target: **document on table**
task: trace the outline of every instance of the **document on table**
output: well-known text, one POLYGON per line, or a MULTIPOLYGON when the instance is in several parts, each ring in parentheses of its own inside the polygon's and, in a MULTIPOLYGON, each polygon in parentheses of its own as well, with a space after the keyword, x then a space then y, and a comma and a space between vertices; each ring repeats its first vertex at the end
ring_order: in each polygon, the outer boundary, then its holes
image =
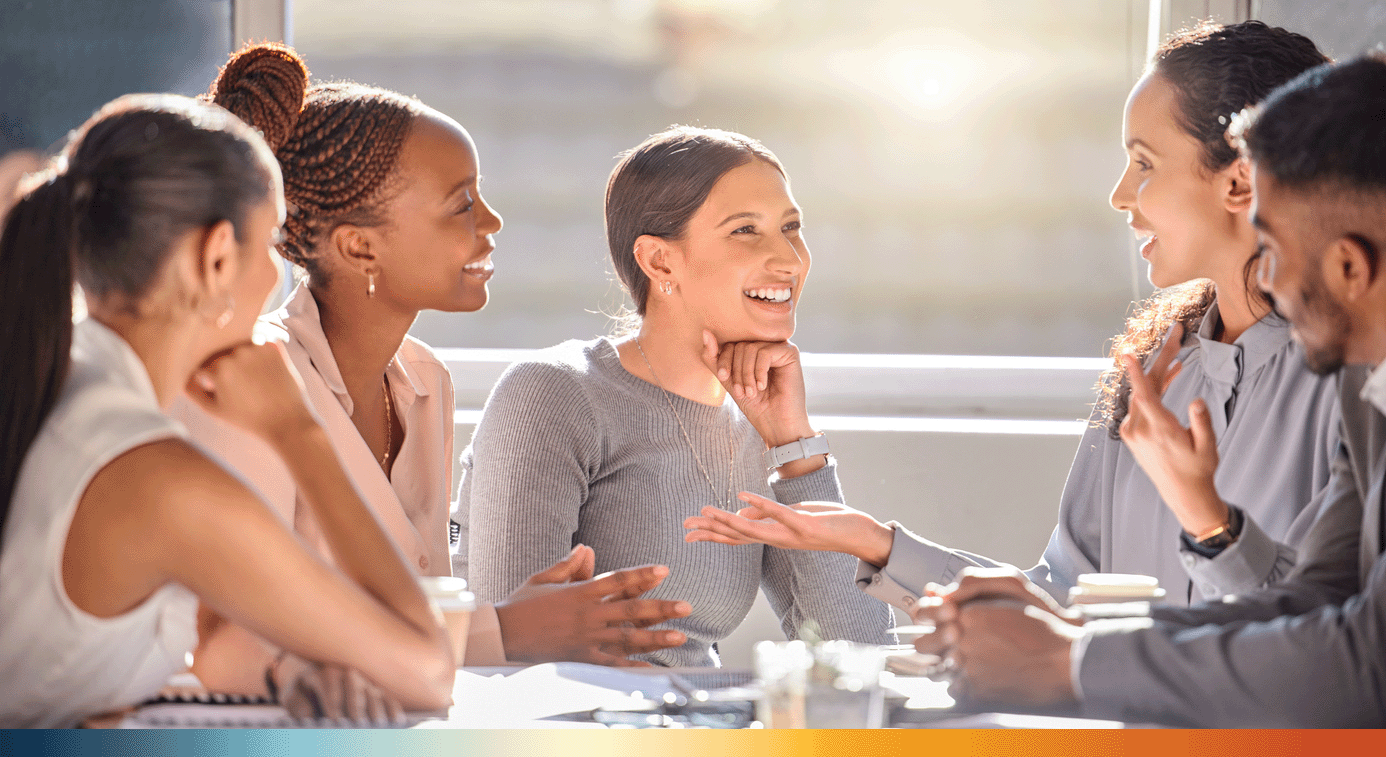
POLYGON ((621 669, 578 663, 548 663, 528 667, 507 675, 481 675, 464 670, 457 671, 453 692, 454 705, 449 711, 447 721, 424 723, 422 727, 495 728, 523 727, 550 716, 600 709, 617 710, 639 706, 649 699, 657 700, 675 689, 667 675, 632 673, 621 669))

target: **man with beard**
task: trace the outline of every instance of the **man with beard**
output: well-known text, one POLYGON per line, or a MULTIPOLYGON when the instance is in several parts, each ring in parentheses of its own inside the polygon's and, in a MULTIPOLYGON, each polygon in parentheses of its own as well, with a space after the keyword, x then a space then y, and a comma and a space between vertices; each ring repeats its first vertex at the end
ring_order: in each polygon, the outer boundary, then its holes
MULTIPOLYGON (((969 700, 1009 706, 1077 707, 1085 716, 1203 726, 1386 726, 1386 567, 1382 489, 1386 481, 1386 263, 1380 256, 1386 248, 1386 53, 1377 51, 1345 63, 1316 68, 1276 91, 1244 125, 1242 146, 1253 167, 1254 220, 1263 248, 1259 283, 1289 320, 1313 370, 1338 373, 1343 427, 1322 516, 1302 546, 1297 569, 1272 588, 1185 609, 1155 607, 1145 617, 1085 621, 1078 613, 1051 604, 1017 575, 980 571, 963 577, 957 587, 922 602, 916 618, 937 623, 937 630, 916 642, 920 651, 946 653, 955 663, 954 692, 969 700)), ((1205 409, 1194 404, 1187 430, 1159 402, 1160 375, 1146 376, 1131 362, 1132 403, 1121 434, 1164 498, 1215 497, 1216 441, 1205 409)))

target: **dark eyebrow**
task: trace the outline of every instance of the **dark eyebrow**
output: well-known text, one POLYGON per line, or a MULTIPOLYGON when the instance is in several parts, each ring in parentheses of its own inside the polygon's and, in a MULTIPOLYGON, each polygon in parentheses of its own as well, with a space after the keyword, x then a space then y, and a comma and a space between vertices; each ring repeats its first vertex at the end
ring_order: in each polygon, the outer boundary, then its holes
MULTIPOLYGON (((731 215, 718 224, 719 227, 735 220, 744 219, 757 219, 761 218, 761 214, 754 212, 747 211, 731 215)), ((796 207, 790 207, 782 214, 782 218, 788 217, 796 215, 801 215, 801 210, 796 207)))
POLYGON ((758 219, 762 216, 758 213, 747 211, 731 215, 718 224, 719 227, 735 220, 746 219, 758 219))

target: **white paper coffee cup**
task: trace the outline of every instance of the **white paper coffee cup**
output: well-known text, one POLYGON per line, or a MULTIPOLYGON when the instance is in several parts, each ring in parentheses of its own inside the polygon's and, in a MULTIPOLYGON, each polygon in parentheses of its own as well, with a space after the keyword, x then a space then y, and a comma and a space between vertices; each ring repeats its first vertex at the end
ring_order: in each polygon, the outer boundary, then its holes
POLYGON ((463 578, 447 576, 422 576, 418 579, 420 585, 441 623, 445 624, 454 653, 455 663, 460 667, 465 659, 466 648, 471 616, 478 606, 475 595, 466 589, 467 583, 463 578))
POLYGON ((1155 577, 1137 574, 1099 573, 1079 575, 1077 585, 1070 589, 1069 604, 1082 604, 1115 603, 1138 601, 1157 602, 1163 599, 1165 594, 1155 577))

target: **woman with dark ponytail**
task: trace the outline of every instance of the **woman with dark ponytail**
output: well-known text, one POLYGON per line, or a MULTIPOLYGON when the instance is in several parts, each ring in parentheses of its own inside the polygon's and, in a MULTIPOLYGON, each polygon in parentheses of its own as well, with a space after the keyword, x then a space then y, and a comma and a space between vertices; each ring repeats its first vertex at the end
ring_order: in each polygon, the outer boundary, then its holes
MULTIPOLYGON (((0 269, 5 271, 0 310, 1 382, 0 512, 4 517, 0 553, 0 660, 0 726, 67 726, 91 714, 133 705, 157 691, 195 645, 197 600, 305 658, 359 670, 393 700, 413 708, 439 708, 449 703, 453 669, 449 642, 409 571, 346 477, 279 346, 251 344, 251 326, 278 278, 270 247, 284 210, 278 168, 262 138, 225 110, 176 96, 123 97, 99 111, 8 214, 0 242, 0 269), (203 408, 279 449, 339 560, 339 572, 307 550, 251 490, 190 442, 166 411, 184 390, 203 408), (73 282, 80 283, 90 316, 73 325, 73 282)), ((363 716, 388 716, 382 693, 371 688, 363 716)), ((270 668, 263 672, 286 690, 294 682, 270 668)))
MULTIPOLYGON (((470 136, 454 119, 396 92, 345 82, 310 86, 305 62, 289 47, 265 43, 234 53, 207 96, 262 132, 281 165, 288 211, 279 252, 307 274, 281 309, 261 319, 262 330, 279 334, 341 461, 412 569, 423 575, 450 575, 449 530, 454 419, 453 385, 445 364, 408 332, 420 311, 471 312, 486 305, 495 239, 502 221, 481 196, 478 154, 470 136)), ((465 661, 472 665, 563 659, 627 665, 626 654, 682 643, 681 634, 620 626, 633 614, 648 624, 679 614, 675 602, 636 598, 662 580, 663 568, 633 568, 592 583, 592 550, 573 549, 511 596, 474 614, 465 661), (617 588, 619 601, 601 602, 617 588), (538 584, 574 583, 563 588, 538 584)), ((301 491, 275 449, 185 401, 177 412, 195 438, 240 471, 323 556, 332 556, 313 511, 301 502, 301 491)), ((194 671, 210 688, 255 692, 264 688, 259 672, 273 656, 244 631, 206 614, 194 671)))
MULTIPOLYGON (((1266 97, 1274 88, 1326 60, 1311 40, 1300 35, 1251 21, 1227 26, 1208 23, 1176 33, 1160 47, 1127 101, 1123 142, 1129 161, 1110 198, 1113 208, 1125 214, 1150 264, 1150 281, 1163 290, 1141 305, 1113 346, 1114 367, 1103 376, 1091 424, 1078 450, 1062 496, 1058 524, 1039 563, 1024 575, 1059 602, 1066 602, 1081 573, 1143 573, 1157 578, 1169 603, 1183 605, 1258 588, 1284 577, 1296 562, 1296 546, 1320 515, 1339 429, 1334 382, 1309 372, 1285 322, 1255 289, 1256 236, 1250 222, 1250 169, 1225 138, 1232 115, 1266 97), (1134 355, 1163 394, 1163 402, 1191 431, 1205 458, 1206 488, 1174 486, 1157 470, 1150 476, 1137 463, 1142 450, 1124 442, 1121 434, 1131 390, 1122 356, 1134 355)), ((863 560, 857 581, 867 592, 910 609, 898 597, 918 597, 927 583, 949 584, 965 566, 1001 566, 989 558, 929 542, 896 524, 880 524, 864 513, 843 509, 802 512, 753 498, 743 516, 779 520, 772 525, 709 510, 689 521, 689 540, 752 541, 852 553, 863 560)))

